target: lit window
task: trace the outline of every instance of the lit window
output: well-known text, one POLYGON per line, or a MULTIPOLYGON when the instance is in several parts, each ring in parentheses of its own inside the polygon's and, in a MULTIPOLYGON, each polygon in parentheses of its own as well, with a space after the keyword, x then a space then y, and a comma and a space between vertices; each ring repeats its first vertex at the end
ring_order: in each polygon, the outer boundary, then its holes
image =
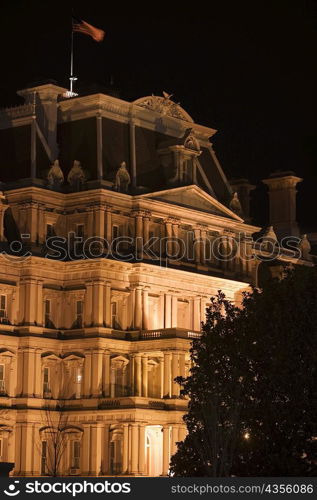
POLYGON ((6 295, 0 295, 0 321, 1 321, 7 318, 7 299, 6 295))
POLYGON ((5 391, 5 368, 4 364, 0 364, 0 393, 4 393, 5 391))

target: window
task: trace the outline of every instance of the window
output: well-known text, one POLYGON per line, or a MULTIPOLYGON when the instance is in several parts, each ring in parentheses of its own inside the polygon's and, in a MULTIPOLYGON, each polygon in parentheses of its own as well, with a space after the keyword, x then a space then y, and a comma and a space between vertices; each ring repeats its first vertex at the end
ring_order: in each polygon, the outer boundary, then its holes
POLYGON ((50 238, 50 237, 54 236, 54 228, 53 224, 49 224, 51 223, 47 224, 46 225, 46 238, 50 238))
POLYGON ((82 376, 82 369, 81 367, 77 367, 75 373, 76 392, 76 394, 75 395, 78 400, 81 396, 81 392, 82 376))
POLYGON ((112 302, 111 305, 111 320, 112 328, 116 328, 118 324, 117 307, 117 302, 112 302))
POLYGON ((112 238, 114 239, 119 237, 119 226, 117 225, 113 225, 112 230, 112 238))
POLYGON ((44 312, 45 316, 45 327, 50 328, 51 318, 50 319, 51 311, 51 301, 48 299, 46 299, 45 302, 44 312))
POLYGON ((4 393, 5 391, 5 378, 4 380, 5 372, 5 368, 4 364, 0 364, 0 393, 4 393))
POLYGON ((45 367, 43 371, 43 396, 45 397, 49 397, 51 394, 50 386, 49 373, 49 368, 47 367, 45 367))
POLYGON ((82 328, 83 322, 83 300, 82 302, 81 300, 76 302, 76 322, 77 328, 82 328))
POLYGON ((72 459, 71 463, 72 463, 71 467, 74 469, 79 469, 80 467, 80 442, 78 441, 73 441, 72 444, 72 459))
POLYGON ((82 238, 84 238, 84 225, 82 224, 77 224, 76 229, 76 236, 82 238))
POLYGON ((47 472, 47 441, 42 441, 41 452, 41 473, 44 474, 47 472))
POLYGON ((0 321, 1 321, 7 318, 7 299, 6 295, 0 295, 0 321))

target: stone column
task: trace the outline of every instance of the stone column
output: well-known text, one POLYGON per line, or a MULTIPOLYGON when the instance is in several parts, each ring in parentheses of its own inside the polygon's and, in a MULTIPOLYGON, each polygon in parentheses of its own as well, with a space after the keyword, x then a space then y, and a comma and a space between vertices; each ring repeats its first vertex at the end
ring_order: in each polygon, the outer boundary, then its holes
POLYGON ((110 247, 112 240, 112 208, 110 205, 106 205, 106 239, 108 243, 109 247, 110 247))
POLYGON ((26 346, 23 350, 23 378, 22 382, 23 390, 23 396, 28 397, 34 397, 35 387, 34 380, 35 382, 35 349, 31 347, 26 346))
POLYGON ((84 371, 84 375, 83 388, 84 397, 88 398, 91 394, 91 373, 92 369, 91 364, 91 359, 92 355, 91 351, 85 351, 84 371))
POLYGON ((203 228, 200 231, 201 240, 200 249, 200 261, 202 265, 205 265, 206 263, 206 248, 207 230, 203 228))
POLYGON ((198 228, 194 228, 194 255, 196 264, 200 264, 201 260, 201 244, 200 237, 201 239, 200 229, 198 228))
POLYGON ((43 281, 38 279, 37 284, 37 313, 36 322, 37 326, 43 326, 43 281))
POLYGON ((5 202, 5 197, 1 191, 0 192, 0 241, 4 241, 5 240, 4 233, 4 216, 5 212, 9 205, 6 205, 5 202))
POLYGON ((169 257, 173 254, 173 243, 174 242, 170 241, 173 235, 172 230, 172 223, 171 219, 167 219, 165 222, 165 232, 166 238, 168 238, 166 246, 167 253, 169 257))
POLYGON ((164 394, 164 357, 163 357, 159 359, 160 381, 160 398, 163 398, 164 394))
POLYGON ((145 287, 143 290, 143 328, 144 330, 148 330, 149 328, 149 317, 148 298, 148 287, 145 287))
POLYGON ((173 328, 177 328, 178 317, 178 299, 176 295, 173 295, 172 298, 172 322, 171 327, 173 328))
POLYGON ((164 396, 165 396, 169 397, 171 393, 171 353, 167 352, 164 352, 164 396))
POLYGON ((111 282, 107 281, 105 282, 104 291, 104 323, 106 327, 111 328, 111 282))
POLYGON ((132 424, 131 425, 131 442, 132 440, 131 447, 131 473, 135 475, 138 473, 138 463, 139 441, 139 428, 138 424, 134 423, 132 424))
POLYGON ((145 431, 146 429, 145 424, 140 424, 139 427, 139 474, 142 475, 145 473, 145 431))
POLYGON ((185 378, 186 369, 185 360, 185 354, 186 353, 182 352, 180 353, 179 354, 179 375, 184 378, 185 378))
POLYGON ((180 442, 185 440, 187 434, 187 430, 186 425, 179 425, 178 440, 180 442))
POLYGON ((91 446, 90 431, 90 425, 88 424, 83 424, 82 450, 81 457, 81 473, 84 475, 89 475, 90 463, 90 450, 91 446))
POLYGON ((89 475, 94 476, 99 476, 101 471, 101 455, 102 449, 101 451, 102 441, 101 439, 102 435, 102 427, 103 425, 100 421, 99 423, 95 423, 91 425, 90 432, 91 436, 90 449, 89 448, 90 454, 90 460, 89 475))
POLYGON ((36 243, 38 238, 38 203, 30 201, 32 202, 25 203, 24 208, 26 212, 26 216, 27 232, 30 236, 30 238, 26 241, 29 243, 36 243))
POLYGON ((85 228, 85 235, 87 235, 87 237, 93 237, 95 236, 94 231, 94 206, 91 205, 86 207, 87 217, 87 228, 85 228))
POLYGON ((102 117, 100 113, 98 113, 96 117, 96 124, 97 146, 97 174, 98 180, 102 180, 103 178, 103 150, 102 129, 102 117))
POLYGON ((205 297, 201 297, 200 306, 200 321, 202 322, 206 322, 206 304, 207 298, 205 297))
POLYGON ((35 378, 34 391, 35 397, 41 397, 42 395, 42 366, 41 353, 42 351, 38 349, 37 351, 36 349, 34 355, 35 359, 35 363, 33 368, 34 370, 35 378))
POLYGON ((147 243, 149 239, 149 231, 150 219, 151 213, 147 211, 146 211, 143 218, 143 232, 144 242, 147 243))
POLYGON ((23 280, 25 287, 25 302, 24 325, 35 325, 37 317, 37 286, 38 288, 37 280, 33 278, 28 277, 23 280))
POLYGON ((105 397, 110 397, 110 396, 111 374, 110 353, 108 352, 104 352, 103 357, 103 392, 105 397))
POLYGON ((171 328, 172 307, 172 298, 170 293, 169 292, 165 294, 165 323, 164 327, 167 328, 171 328))
POLYGON ((164 425, 163 428, 163 475, 167 475, 168 474, 170 459, 170 426, 168 425, 164 425))
POLYGON ((193 329, 197 331, 199 331, 201 330, 200 323, 201 316, 200 305, 200 297, 194 297, 193 306, 194 306, 193 323, 193 329))
POLYGON ((102 434, 103 435, 102 442, 102 451, 101 455, 102 465, 102 474, 107 475, 109 475, 110 472, 109 468, 109 462, 110 440, 110 425, 105 423, 102 434))
POLYGON ((173 380, 179 375, 178 362, 178 354, 177 352, 173 352, 172 355, 172 378, 171 376, 172 382, 172 397, 177 397, 179 396, 180 386, 173 380))
POLYGON ((91 391, 92 397, 98 397, 101 395, 102 389, 102 379, 103 357, 103 350, 99 349, 94 349, 92 352, 92 378, 91 391))
POLYGON ((142 327, 142 286, 136 286, 135 291, 135 297, 134 324, 134 328, 141 331, 142 327))
POLYGON ((172 456, 176 453, 177 449, 177 447, 176 443, 178 442, 179 438, 179 425, 177 424, 173 424, 172 426, 171 445, 171 456, 172 456))
POLYGON ((136 248, 137 258, 141 259, 142 257, 142 245, 144 236, 143 233, 143 212, 137 210, 133 212, 133 214, 135 218, 135 244, 136 248))
POLYGON ((148 397, 148 356, 142 356, 142 396, 144 397, 148 397))
POLYGON ((96 326, 103 326, 103 297, 104 285, 104 281, 100 279, 96 279, 93 283, 93 325, 96 326))
POLYGON ((45 217, 44 218, 45 210, 45 205, 39 203, 38 206, 38 240, 39 244, 43 244, 45 240, 46 236, 45 217))
POLYGON ((135 371, 135 396, 141 396, 142 394, 142 389, 141 364, 141 356, 140 354, 136 354, 134 358, 135 368, 134 373, 135 371))
POLYGON ((122 472, 123 474, 127 474, 128 470, 129 462, 129 424, 125 423, 123 425, 123 453, 122 472))
POLYGON ((178 241, 175 241, 178 239, 179 227, 179 221, 173 221, 172 228, 172 235, 175 240, 173 243, 173 251, 174 259, 177 259, 179 255, 179 246, 178 241))
POLYGON ((104 239, 105 233, 105 208, 104 204, 100 203, 94 207, 94 235, 92 236, 99 237, 103 239, 104 239))
POLYGON ((135 125, 131 118, 131 120, 129 125, 130 141, 130 155, 131 171, 132 187, 136 188, 136 155, 135 134, 135 125))
POLYGON ((93 285, 92 281, 89 281, 85 283, 86 289, 84 301, 84 327, 88 327, 92 325, 92 313, 93 293, 93 285))

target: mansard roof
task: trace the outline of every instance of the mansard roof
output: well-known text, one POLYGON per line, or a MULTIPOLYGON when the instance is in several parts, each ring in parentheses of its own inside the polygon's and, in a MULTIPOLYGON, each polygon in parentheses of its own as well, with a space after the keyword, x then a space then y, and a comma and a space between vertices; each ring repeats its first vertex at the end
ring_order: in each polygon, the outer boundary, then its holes
POLYGON ((216 133, 215 129, 197 124, 187 112, 165 92, 160 96, 147 96, 130 103, 113 96, 98 93, 68 99, 63 96, 67 90, 52 84, 46 84, 19 91, 26 101, 22 106, 0 110, 0 181, 9 182, 31 178, 34 184, 39 185, 38 178, 45 182, 50 166, 57 157, 66 180, 75 159, 80 161, 87 174, 87 180, 105 182, 109 186, 113 185, 119 165, 125 160, 131 178, 131 192, 151 192, 194 183, 222 203, 228 203, 231 196, 231 188, 210 143, 210 138, 216 133), (186 160, 194 159, 196 172, 194 178, 182 179, 174 176, 173 171, 181 154, 186 160), (188 147, 188 136, 195 148, 188 147))

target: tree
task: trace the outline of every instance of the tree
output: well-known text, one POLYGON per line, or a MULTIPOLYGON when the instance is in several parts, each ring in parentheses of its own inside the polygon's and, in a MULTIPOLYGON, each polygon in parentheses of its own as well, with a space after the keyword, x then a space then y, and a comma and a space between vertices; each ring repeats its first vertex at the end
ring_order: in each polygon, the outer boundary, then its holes
POLYGON ((67 446, 68 436, 68 417, 65 413, 60 405, 58 405, 54 408, 46 407, 45 412, 45 426, 41 431, 42 436, 41 445, 41 457, 42 461, 41 468, 41 472, 47 475, 56 477, 61 475, 61 463, 67 446))
POLYGON ((295 267, 281 280, 268 280, 261 290, 255 289, 244 297, 243 306, 240 310, 229 303, 221 292, 211 300, 201 338, 194 341, 191 350, 193 365, 190 376, 184 380, 178 377, 178 382, 182 384, 182 394, 190 398, 188 414, 184 417, 189 433, 171 460, 171 473, 177 476, 305 476, 316 475, 317 469, 317 374, 316 370, 317 344, 317 269, 295 267))

